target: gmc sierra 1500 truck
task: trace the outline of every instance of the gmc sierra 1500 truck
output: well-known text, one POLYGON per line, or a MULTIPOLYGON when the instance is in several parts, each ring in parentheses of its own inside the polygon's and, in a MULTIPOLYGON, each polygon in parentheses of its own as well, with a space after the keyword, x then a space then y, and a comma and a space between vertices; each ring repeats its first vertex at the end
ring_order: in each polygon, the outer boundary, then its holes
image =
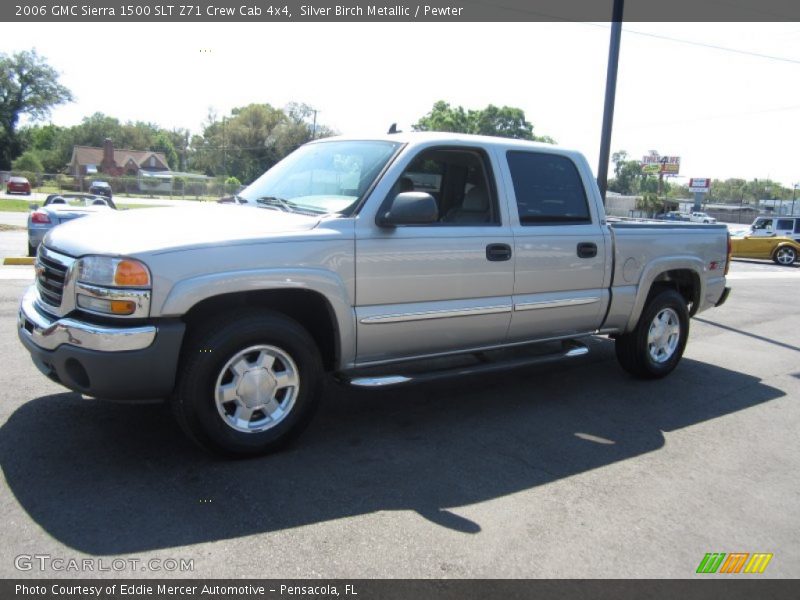
POLYGON ((682 357, 692 315, 725 302, 730 240, 725 225, 608 222, 590 167, 581 154, 555 146, 514 140, 450 134, 398 133, 371 138, 330 138, 305 144, 241 192, 236 204, 141 210, 81 219, 55 228, 46 236, 36 258, 36 282, 21 299, 18 334, 39 369, 51 379, 88 396, 113 399, 168 398, 183 429, 202 446, 229 455, 268 453, 295 437, 309 421, 321 395, 326 372, 357 387, 393 385, 578 356, 589 351, 580 339, 597 334, 612 337, 621 366, 636 377, 659 378, 671 372, 682 357), (534 351, 520 355, 504 349, 533 344, 534 351))

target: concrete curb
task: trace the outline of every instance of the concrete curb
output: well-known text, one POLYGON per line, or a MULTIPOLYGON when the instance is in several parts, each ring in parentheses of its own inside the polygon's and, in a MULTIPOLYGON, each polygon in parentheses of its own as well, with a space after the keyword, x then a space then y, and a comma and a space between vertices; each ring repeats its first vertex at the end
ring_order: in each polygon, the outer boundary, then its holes
POLYGON ((35 257, 8 257, 3 259, 3 265, 34 265, 35 261, 35 257))

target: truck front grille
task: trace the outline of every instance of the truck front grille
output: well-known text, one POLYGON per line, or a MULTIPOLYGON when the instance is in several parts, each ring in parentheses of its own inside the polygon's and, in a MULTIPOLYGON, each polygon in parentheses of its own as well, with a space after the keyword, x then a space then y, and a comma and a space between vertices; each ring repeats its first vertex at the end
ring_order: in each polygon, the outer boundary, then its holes
POLYGON ((35 269, 36 275, 36 284, 42 301, 58 309, 61 305, 68 266, 61 263, 46 254, 41 249, 37 258, 35 269))

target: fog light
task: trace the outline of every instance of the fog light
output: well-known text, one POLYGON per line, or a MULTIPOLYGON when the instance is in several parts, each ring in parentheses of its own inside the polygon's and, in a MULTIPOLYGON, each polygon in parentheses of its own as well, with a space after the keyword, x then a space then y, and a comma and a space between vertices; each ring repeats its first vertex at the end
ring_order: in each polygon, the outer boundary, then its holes
POLYGON ((132 301, 124 300, 110 300, 92 297, 81 294, 77 294, 77 305, 81 308, 107 314, 122 315, 128 315, 133 314, 136 308, 136 304, 132 301))

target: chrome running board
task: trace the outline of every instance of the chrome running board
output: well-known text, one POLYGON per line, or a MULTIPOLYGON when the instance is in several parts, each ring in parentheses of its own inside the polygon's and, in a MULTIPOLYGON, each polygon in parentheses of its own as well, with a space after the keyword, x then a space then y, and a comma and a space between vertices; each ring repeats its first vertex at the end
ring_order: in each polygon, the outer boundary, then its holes
POLYGON ((585 355, 589 352, 589 348, 581 342, 570 340, 562 343, 562 348, 558 351, 545 354, 518 357, 502 360, 488 360, 485 354, 476 355, 479 361, 475 364, 421 372, 407 373, 395 372, 384 374, 377 373, 375 368, 369 370, 369 374, 364 370, 356 370, 337 373, 336 378, 341 382, 352 386, 366 388, 380 388, 415 383, 424 383, 448 378, 501 371, 523 367, 549 363, 585 355))

